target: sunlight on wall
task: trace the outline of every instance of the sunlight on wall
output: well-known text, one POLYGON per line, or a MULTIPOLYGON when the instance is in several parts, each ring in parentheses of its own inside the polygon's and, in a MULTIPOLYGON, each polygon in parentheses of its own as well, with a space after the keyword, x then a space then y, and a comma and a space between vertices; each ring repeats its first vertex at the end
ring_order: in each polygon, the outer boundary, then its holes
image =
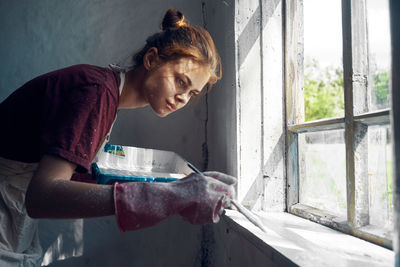
POLYGON ((59 234, 57 238, 47 249, 44 255, 42 266, 46 266, 56 261, 63 260, 67 259, 71 257, 78 257, 83 255, 83 219, 79 219, 73 221, 70 225, 69 229, 59 234))

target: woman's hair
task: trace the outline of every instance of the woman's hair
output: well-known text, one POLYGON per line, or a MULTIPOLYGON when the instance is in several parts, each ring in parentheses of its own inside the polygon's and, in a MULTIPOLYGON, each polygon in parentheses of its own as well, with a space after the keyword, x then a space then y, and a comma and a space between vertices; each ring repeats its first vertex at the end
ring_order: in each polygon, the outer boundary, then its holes
POLYGON ((214 83, 215 83, 222 77, 221 60, 210 34, 204 28, 196 26, 192 26, 186 21, 184 16, 181 12, 174 9, 169 9, 165 15, 161 25, 163 31, 150 36, 146 41, 146 45, 138 52, 133 56, 134 68, 143 65, 143 58, 147 51, 152 47, 157 48, 159 57, 165 61, 177 59, 184 57, 189 57, 200 63, 209 67, 210 73, 210 78, 208 82, 208 91, 214 83))

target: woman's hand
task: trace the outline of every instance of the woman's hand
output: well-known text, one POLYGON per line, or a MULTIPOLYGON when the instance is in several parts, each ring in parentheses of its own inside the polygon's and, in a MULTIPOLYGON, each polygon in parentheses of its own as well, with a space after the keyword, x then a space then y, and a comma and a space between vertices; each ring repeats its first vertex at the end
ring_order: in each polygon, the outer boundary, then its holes
MULTIPOLYGON (((221 172, 213 171, 206 171, 208 172, 204 172, 203 175, 216 179, 224 183, 233 187, 235 187, 237 183, 237 178, 234 177, 221 172)), ((231 199, 235 199, 236 195, 236 190, 233 190, 233 194, 231 197, 231 199)))
POLYGON ((236 194, 232 184, 234 184, 234 178, 223 175, 219 173, 213 172, 214 178, 207 176, 193 173, 186 177, 175 182, 169 183, 143 183, 139 182, 123 183, 116 183, 114 188, 115 210, 119 227, 123 231, 134 230, 154 225, 174 214, 178 214, 185 220, 193 224, 198 224, 215 223, 219 221, 219 216, 222 212, 224 207, 228 206, 231 198, 236 194), (216 179, 221 178, 221 181, 216 179))

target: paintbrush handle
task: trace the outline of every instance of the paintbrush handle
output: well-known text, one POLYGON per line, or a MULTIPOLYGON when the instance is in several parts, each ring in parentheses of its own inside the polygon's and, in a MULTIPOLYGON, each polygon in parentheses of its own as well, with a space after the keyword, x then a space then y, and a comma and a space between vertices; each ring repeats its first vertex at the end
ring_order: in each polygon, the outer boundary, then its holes
POLYGON ((235 200, 231 200, 231 202, 238 210, 241 213, 251 222, 258 227, 264 232, 266 232, 266 230, 263 225, 259 218, 257 217, 250 211, 242 205, 236 201, 235 200))
MULTIPOLYGON (((266 232, 266 230, 263 225, 259 218, 257 217, 247 209, 239 203, 232 199, 231 198, 231 203, 237 208, 239 212, 243 214, 247 219, 255 225, 259 227, 262 231, 266 232)), ((192 169, 194 172, 203 176, 204 176, 204 174, 198 170, 195 166, 188 162, 187 163, 188 167, 192 169)))

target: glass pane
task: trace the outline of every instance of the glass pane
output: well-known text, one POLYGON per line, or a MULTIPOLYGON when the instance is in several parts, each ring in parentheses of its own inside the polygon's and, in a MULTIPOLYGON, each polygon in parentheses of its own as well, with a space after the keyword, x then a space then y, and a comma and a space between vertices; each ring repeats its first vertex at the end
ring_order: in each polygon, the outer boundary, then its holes
POLYGON ((369 50, 369 82, 368 80, 369 88, 369 109, 370 111, 388 108, 390 99, 389 94, 389 75, 391 67, 390 58, 391 50, 390 42, 389 13, 388 0, 367 0, 367 10, 369 50))
POLYGON ((346 178, 346 168, 344 130, 335 130, 320 132, 299 134, 299 156, 300 176, 299 195, 300 203, 324 210, 340 216, 347 217, 346 178))
POLYGON ((370 224, 380 226, 386 228, 391 228, 392 226, 393 205, 392 190, 392 153, 390 127, 389 125, 385 126, 370 126, 368 129, 368 167, 369 189, 369 204, 370 224))
POLYGON ((305 121, 343 116, 344 114, 344 101, 342 55, 342 39, 341 0, 304 0, 304 97, 305 121))

